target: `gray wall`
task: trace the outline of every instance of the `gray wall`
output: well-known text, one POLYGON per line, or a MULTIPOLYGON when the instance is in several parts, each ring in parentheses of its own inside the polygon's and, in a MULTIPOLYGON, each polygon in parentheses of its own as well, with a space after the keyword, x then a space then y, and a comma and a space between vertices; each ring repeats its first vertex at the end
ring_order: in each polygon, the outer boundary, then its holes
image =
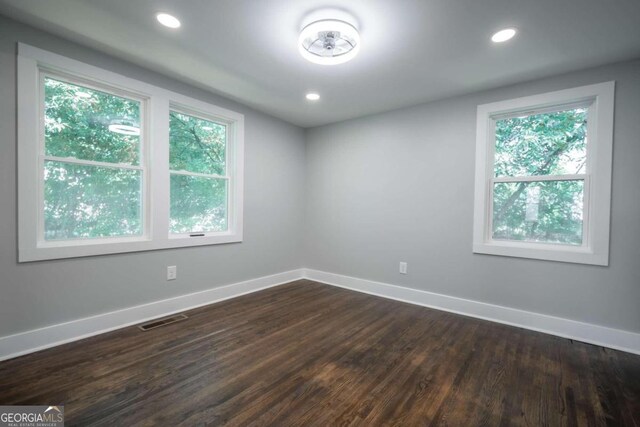
POLYGON ((306 267, 394 284, 632 331, 640 331, 640 60, 598 68, 505 88, 446 100, 307 130, 306 267), (479 104, 616 79, 615 126, 610 267, 602 267, 474 254, 472 250, 476 108, 479 104), (409 275, 398 275, 398 261, 408 261, 409 275))
POLYGON ((117 60, 6 19, 0 17, 0 336, 6 335, 87 316, 302 267, 302 229, 304 194, 304 134, 303 130, 233 102, 140 68, 117 60), (31 263, 17 264, 16 207, 16 44, 17 40, 240 112, 245 115, 245 239, 243 243, 31 263), (165 280, 167 265, 178 265, 178 280, 170 283, 165 280))
POLYGON ((0 17, 0 268, 0 336, 306 266, 323 270, 640 332, 640 166, 640 61, 619 64, 497 90, 442 101, 314 129, 307 132, 236 103, 0 17), (17 264, 15 56, 18 40, 246 114, 245 239, 244 243, 17 264), (617 80, 614 153, 613 200, 610 267, 600 267, 480 255, 471 253, 476 106, 482 103, 609 80, 617 80), (166 265, 178 265, 178 280, 170 283, 165 280, 166 265), (398 275, 398 261, 409 262, 409 275, 398 275))

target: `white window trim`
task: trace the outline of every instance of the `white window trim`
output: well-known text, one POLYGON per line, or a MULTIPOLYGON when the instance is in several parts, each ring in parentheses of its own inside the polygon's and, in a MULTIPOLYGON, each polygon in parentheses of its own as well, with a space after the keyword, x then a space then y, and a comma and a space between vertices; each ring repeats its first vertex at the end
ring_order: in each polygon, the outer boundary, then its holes
MULTIPOLYGON (((615 81, 597 84, 481 105, 477 109, 477 116, 473 252, 477 253, 607 266, 609 261, 609 233, 611 190, 614 102, 615 81), (558 110, 557 106, 573 106, 581 104, 589 106, 587 152, 587 171, 584 175, 564 176, 555 179, 584 179, 585 210, 584 211, 583 246, 495 240, 491 238, 492 197, 491 181, 494 171, 495 122, 497 118, 517 114, 558 110)), ((516 181, 550 179, 544 177, 520 178, 516 181)))
POLYGON ((18 42, 18 79, 17 84, 18 106, 18 244, 19 262, 78 257, 182 247, 241 242, 243 238, 244 118, 241 114, 93 66, 18 42), (142 100, 145 126, 141 161, 144 172, 144 210, 143 217, 144 227, 142 236, 122 237, 46 242, 39 237, 42 208, 40 197, 43 185, 42 171, 40 167, 43 142, 42 117, 40 93, 40 76, 43 70, 56 74, 86 81, 99 87, 104 86, 112 91, 122 90, 126 96, 134 96, 142 100), (169 235, 169 111, 172 104, 188 111, 193 111, 227 125, 229 130, 228 142, 227 173, 230 182, 228 193, 228 230, 224 232, 210 232, 198 237, 183 235, 169 235))

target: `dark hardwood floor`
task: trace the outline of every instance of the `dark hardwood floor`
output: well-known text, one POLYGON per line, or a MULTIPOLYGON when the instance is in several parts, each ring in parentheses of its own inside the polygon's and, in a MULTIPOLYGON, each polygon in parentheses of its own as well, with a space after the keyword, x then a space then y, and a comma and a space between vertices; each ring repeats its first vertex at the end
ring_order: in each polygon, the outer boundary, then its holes
POLYGON ((640 425, 640 357, 557 337, 411 305, 307 281, 299 281, 187 312, 190 319, 146 332, 130 327, 0 363, 0 404, 64 404, 68 425, 159 426, 232 425, 318 426, 339 425, 446 425, 451 426, 640 425))

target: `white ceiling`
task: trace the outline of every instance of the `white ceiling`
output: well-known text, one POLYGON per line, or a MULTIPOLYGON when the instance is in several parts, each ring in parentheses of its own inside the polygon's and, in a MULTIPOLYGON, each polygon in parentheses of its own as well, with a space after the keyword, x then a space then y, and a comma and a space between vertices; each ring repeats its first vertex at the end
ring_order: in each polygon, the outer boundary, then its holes
POLYGON ((0 13, 229 97, 303 127, 315 126, 469 92, 495 87, 605 63, 640 57, 640 0, 241 0, 0 0, 0 13), (297 36, 304 23, 320 15, 328 6, 338 17, 351 16, 361 33, 362 51, 349 63, 330 67, 312 64, 304 60, 297 51, 297 36), (492 32, 507 26, 516 26, 520 31, 513 41, 498 45, 489 42, 492 32), (160 11, 171 13, 183 21, 180 30, 169 30, 156 23, 155 14, 160 11), (303 98, 307 91, 317 91, 323 98, 311 104, 303 98))

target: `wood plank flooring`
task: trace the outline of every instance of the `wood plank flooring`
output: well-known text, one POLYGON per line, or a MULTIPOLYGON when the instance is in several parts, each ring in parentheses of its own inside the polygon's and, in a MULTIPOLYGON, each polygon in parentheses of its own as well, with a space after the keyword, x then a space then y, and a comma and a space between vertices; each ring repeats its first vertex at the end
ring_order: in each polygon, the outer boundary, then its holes
POLYGON ((0 363, 0 404, 65 404, 67 425, 160 426, 232 425, 317 426, 342 425, 553 426, 640 426, 640 356, 616 351, 530 331, 420 307, 303 280, 190 311, 188 320, 145 332, 130 327, 0 363))

